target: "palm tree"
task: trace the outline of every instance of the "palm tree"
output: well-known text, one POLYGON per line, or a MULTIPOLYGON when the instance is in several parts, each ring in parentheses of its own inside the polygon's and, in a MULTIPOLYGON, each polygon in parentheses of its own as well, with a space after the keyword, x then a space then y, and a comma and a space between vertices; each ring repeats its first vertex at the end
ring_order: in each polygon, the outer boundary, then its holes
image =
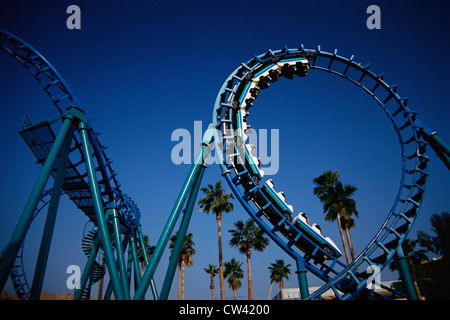
MULTIPOLYGON (((184 293, 185 271, 185 265, 189 268, 193 265, 193 260, 192 256, 195 255, 196 251, 194 248, 195 244, 192 239, 193 236, 192 233, 188 233, 185 238, 182 247, 178 264, 178 269, 179 273, 178 280, 178 299, 184 300, 184 293), (180 273, 181 275, 181 282, 180 279, 180 273)), ((176 240, 178 236, 178 232, 170 238, 171 243, 169 244, 169 248, 173 250, 174 249, 176 240)))
POLYGON ((230 262, 226 262, 224 265, 225 267, 224 276, 229 278, 227 280, 229 286, 233 291, 234 300, 236 300, 236 290, 241 287, 241 283, 239 279, 243 279, 243 271, 241 267, 243 263, 235 260, 235 258, 232 258, 230 262))
POLYGON ((228 230, 232 237, 229 242, 230 246, 234 247, 238 247, 240 253, 246 254, 247 261, 248 281, 248 296, 249 300, 253 300, 252 281, 251 269, 250 262, 252 249, 262 252, 266 248, 269 243, 269 239, 265 237, 262 229, 257 225, 256 225, 254 220, 249 219, 245 223, 241 220, 234 223, 235 229, 228 230))
POLYGON ((146 266, 145 264, 144 251, 149 260, 154 251, 156 247, 154 246, 150 246, 149 243, 148 245, 149 239, 147 235, 143 235, 144 246, 145 246, 144 250, 143 249, 140 245, 140 241, 139 244, 138 250, 137 252, 138 258, 141 264, 141 277, 144 273, 145 269, 146 266))
POLYGON ((208 274, 210 275, 210 282, 211 296, 211 300, 214 300, 214 279, 215 275, 219 273, 219 268, 218 270, 217 266, 209 264, 208 268, 206 268, 202 269, 208 274))
POLYGON ((223 265, 222 240, 221 227, 221 220, 223 212, 227 213, 233 210, 233 205, 229 200, 234 198, 232 194, 223 190, 222 189, 221 181, 218 181, 214 186, 210 184, 208 186, 201 189, 205 196, 198 202, 200 211, 202 211, 205 213, 213 212, 216 216, 217 223, 218 229, 218 239, 219 261, 219 273, 220 287, 221 299, 224 300, 225 298, 224 284, 223 265))
POLYGON ((276 281, 279 285, 280 290, 281 294, 281 300, 283 300, 283 293, 284 283, 283 281, 284 277, 287 281, 289 278, 290 271, 289 267, 291 266, 290 264, 286 265, 285 264, 284 260, 279 259, 274 262, 276 263, 272 263, 270 267, 267 268, 270 270, 270 276, 271 284, 276 281))
POLYGON ((353 218, 351 217, 346 217, 342 216, 341 219, 341 223, 345 232, 349 247, 351 256, 354 261, 356 258, 352 241, 350 235, 349 230, 355 227, 355 222, 353 218))
POLYGON ((444 283, 450 284, 450 215, 447 211, 440 214, 433 214, 430 219, 431 226, 432 226, 431 230, 435 235, 430 235, 420 230, 417 235, 418 236, 419 244, 423 247, 427 248, 428 251, 442 257, 439 265, 435 267, 432 274, 432 278, 444 283))
MULTIPOLYGON (((421 277, 423 270, 421 264, 421 262, 428 260, 425 249, 420 249, 416 250, 415 248, 419 241, 418 239, 413 241, 409 239, 405 239, 402 245, 403 252, 406 258, 406 262, 411 273, 413 280, 414 287, 418 297, 421 297, 420 290, 418 285, 417 278, 421 277)), ((389 269, 392 271, 398 271, 398 264, 396 260, 392 260, 389 265, 389 269)))
POLYGON ((321 202, 324 203, 323 210, 326 215, 325 218, 326 221, 337 221, 338 223, 339 230, 343 245, 347 263, 350 264, 350 258, 348 249, 344 234, 344 229, 345 225, 342 224, 342 217, 349 218, 354 215, 358 217, 358 212, 356 209, 356 201, 351 198, 357 190, 356 187, 349 184, 345 185, 340 181, 338 179, 339 175, 338 171, 334 172, 329 170, 313 180, 316 186, 313 190, 314 195, 318 196, 321 202))

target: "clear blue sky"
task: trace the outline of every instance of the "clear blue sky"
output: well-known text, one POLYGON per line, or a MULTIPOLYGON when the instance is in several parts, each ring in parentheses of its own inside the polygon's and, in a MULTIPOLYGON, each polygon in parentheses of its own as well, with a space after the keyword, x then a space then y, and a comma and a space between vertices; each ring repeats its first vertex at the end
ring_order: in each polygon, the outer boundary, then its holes
MULTIPOLYGON (((69 86, 78 93, 94 129, 102 133, 100 140, 105 145, 124 190, 140 206, 143 230, 155 245, 190 166, 172 164, 170 154, 177 142, 170 141, 174 129, 184 128, 193 133, 194 121, 202 121, 204 130, 210 121, 216 95, 228 75, 241 63, 269 49, 280 49, 284 46, 314 48, 320 45, 323 50, 332 52, 336 48, 341 56, 355 55, 355 61, 370 65, 375 73, 385 73, 385 82, 399 85, 398 94, 409 97, 409 107, 419 113, 419 118, 439 133, 445 141, 450 142, 449 109, 450 66, 448 62, 450 25, 448 14, 450 7, 447 1, 225 1, 15 1, 0 1, 0 27, 22 38, 42 53, 68 81, 69 86), (81 30, 68 30, 66 8, 75 3, 81 8, 81 30), (368 30, 366 8, 377 3, 381 9, 381 30, 368 30)), ((341 181, 358 186, 356 198, 360 215, 355 229, 351 232, 356 251, 361 251, 378 230, 394 201, 400 181, 401 167, 400 149, 395 132, 381 108, 357 87, 336 77, 315 70, 304 79, 280 81, 261 94, 248 121, 256 129, 280 129, 280 170, 273 179, 295 210, 308 212, 310 220, 320 223, 324 232, 342 248, 336 225, 324 222, 321 204, 312 194, 312 179, 327 169, 339 170, 341 181)), ((0 191, 3 211, 0 229, 0 247, 6 245, 41 167, 17 132, 24 113, 35 123, 56 118, 57 113, 46 94, 24 68, 4 52, 0 56, 0 103, 2 122, 0 128, 1 176, 0 191)), ((66 267, 75 263, 83 267, 86 260, 80 245, 85 218, 66 198, 59 211, 44 290, 55 292, 66 292, 66 267)), ((210 299, 209 276, 202 270, 209 264, 218 264, 216 218, 198 212, 196 206, 189 230, 194 236, 197 253, 194 257, 194 266, 186 271, 185 299, 210 299)), ((449 172, 430 149, 429 179, 421 213, 410 236, 415 239, 417 230, 429 230, 429 219, 432 214, 449 210, 449 172)), ((266 299, 270 288, 267 266, 280 257, 292 265, 292 274, 285 287, 298 287, 294 271, 295 262, 272 242, 264 253, 255 252, 252 257, 254 298, 266 299)), ((234 212, 223 217, 224 260, 229 261, 233 257, 245 263, 245 256, 228 246, 228 231, 237 219, 248 219, 247 215, 236 201, 234 212)), ((33 224, 26 241, 27 273, 30 282, 33 274, 34 255, 39 247, 42 217, 33 224)), ((222 179, 219 168, 212 164, 206 171, 203 185, 222 179)), ((157 286, 161 286, 168 258, 165 254, 156 275, 157 286)), ((398 275, 383 271, 381 280, 395 280, 398 275)), ((247 298, 246 277, 237 296, 247 298)), ((176 277, 169 297, 176 298, 176 277)), ((320 285, 320 281, 309 277, 310 286, 320 285)), ((226 296, 232 298, 232 292, 227 287, 226 296)), ((220 285, 216 279, 216 297, 220 285)))

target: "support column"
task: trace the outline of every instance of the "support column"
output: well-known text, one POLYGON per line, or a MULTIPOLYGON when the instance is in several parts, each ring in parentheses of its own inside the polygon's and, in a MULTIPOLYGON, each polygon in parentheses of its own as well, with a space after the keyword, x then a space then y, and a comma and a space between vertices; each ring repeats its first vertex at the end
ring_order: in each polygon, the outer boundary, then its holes
POLYGON ((189 190, 191 190, 203 162, 208 158, 209 150, 204 155, 204 153, 208 145, 212 140, 212 136, 209 140, 205 138, 208 143, 202 143, 202 146, 193 164, 181 190, 164 228, 148 266, 145 271, 141 283, 137 289, 133 299, 138 300, 142 300, 154 274, 174 228, 177 221, 183 205, 185 203, 189 190))
POLYGON ((418 300, 417 294, 415 290, 414 286, 408 267, 408 266, 402 249, 400 245, 397 250, 397 255, 396 262, 397 260, 400 276, 405 287, 406 292, 408 300, 418 300))
POLYGON ((59 153, 65 140, 74 119, 74 115, 68 112, 64 117, 62 125, 42 168, 27 202, 8 245, 4 252, 0 252, 0 293, 3 289, 10 271, 14 263, 15 259, 33 219, 33 215, 36 209, 37 205, 46 185, 59 153))
MULTIPOLYGON (((124 257, 124 248, 122 244, 121 234, 120 229, 120 223, 117 208, 107 208, 106 211, 107 216, 111 215, 112 219, 113 229, 114 233, 114 237, 116 245, 117 261, 118 266, 123 288, 127 288, 127 282, 126 269, 124 257)), ((130 299, 130 295, 128 290, 124 290, 125 297, 128 301, 130 299)))
MULTIPOLYGON (((146 245, 144 239, 141 228, 141 224, 137 226, 137 231, 141 249, 143 252, 143 256, 145 264, 146 268, 147 267, 149 263, 149 259, 147 255, 146 249, 146 245)), ((159 299, 157 291, 153 277, 150 282, 150 287, 154 300, 158 300, 159 299)))
POLYGON ((163 300, 167 300, 173 280, 176 269, 188 228, 192 214, 193 208, 195 204, 203 176, 206 166, 202 165, 201 167, 193 188, 190 193, 178 234, 172 253, 167 271, 165 277, 162 289, 161 288, 160 299, 163 300))
POLYGON ((304 264, 304 261, 299 258, 295 260, 297 264, 297 269, 296 273, 298 277, 299 288, 300 292, 301 299, 306 299, 309 295, 309 288, 307 278, 307 271, 304 264))
POLYGON ((135 235, 130 233, 128 236, 129 236, 130 242, 130 246, 129 246, 133 263, 134 283, 135 288, 139 286, 141 279, 141 274, 139 266, 139 261, 137 253, 137 248, 135 235))
POLYGON ((450 146, 441 139, 438 135, 436 131, 434 131, 419 119, 415 119, 415 123, 417 128, 419 128, 419 132, 422 136, 429 144, 449 170, 450 170, 450 146))
POLYGON ((445 164, 448 169, 450 170, 450 148, 435 132, 429 136, 426 136, 426 140, 428 141, 430 145, 444 164, 445 164))
POLYGON ((63 184, 65 176, 67 162, 73 137, 74 125, 72 124, 67 134, 62 147, 61 153, 59 157, 57 170, 54 183, 51 197, 49 205, 44 229, 34 275, 30 295, 30 299, 34 300, 38 300, 40 297, 48 259, 53 232, 63 184))
POLYGON ((86 123, 82 120, 79 125, 79 131, 81 138, 84 159, 88 176, 91 194, 94 206, 95 214, 103 249, 105 254, 108 270, 113 287, 116 299, 121 300, 127 299, 123 287, 120 280, 109 235, 107 223, 104 212, 103 205, 97 181, 91 152, 86 123))

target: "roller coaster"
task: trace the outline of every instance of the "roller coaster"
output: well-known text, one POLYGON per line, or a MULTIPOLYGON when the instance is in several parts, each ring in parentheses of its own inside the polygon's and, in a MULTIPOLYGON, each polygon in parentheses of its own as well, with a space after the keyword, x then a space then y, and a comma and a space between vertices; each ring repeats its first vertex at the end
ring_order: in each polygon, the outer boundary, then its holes
MULTIPOLYGON (((2 291, 9 276, 20 300, 39 299, 42 288, 60 197, 65 193, 88 218, 83 234, 82 249, 88 258, 73 299, 84 299, 89 296, 90 287, 107 272, 97 260, 104 256, 110 281, 105 294, 105 300, 113 296, 121 300, 142 300, 150 287, 154 300, 164 300, 168 298, 176 267, 209 156, 214 148, 223 177, 242 206, 272 240, 296 261, 298 280, 302 299, 323 299, 326 292, 332 291, 336 299, 363 299, 377 294, 370 284, 392 259, 397 259, 408 299, 417 299, 401 246, 418 215, 424 196, 429 158, 425 149, 430 146, 450 170, 450 148, 430 129, 417 118, 417 113, 408 109, 408 99, 398 95, 396 87, 384 82, 384 75, 371 72, 370 66, 355 62, 353 56, 346 58, 334 52, 305 48, 270 50, 239 65, 229 76, 221 87, 214 104, 212 121, 204 135, 202 145, 191 167, 151 257, 144 254, 145 272, 141 275, 137 250, 146 248, 140 223, 141 214, 136 204, 125 194, 97 133, 88 123, 80 101, 54 67, 36 50, 18 37, 0 29, 0 48, 11 55, 29 71, 48 95, 59 114, 58 118, 33 125, 28 119, 24 120, 20 133, 42 168, 9 242, 0 255, 0 287, 2 291), (260 92, 269 89, 270 85, 283 79, 308 78, 308 73, 322 71, 349 81, 360 88, 375 100, 389 118, 397 134, 402 153, 402 172, 399 190, 391 209, 374 237, 350 264, 341 261, 342 253, 330 238, 322 234, 316 223, 312 225, 288 203, 285 194, 277 189, 276 183, 265 176, 258 158, 252 155, 253 148, 248 142, 249 121, 260 92), (23 264, 23 248, 27 232, 34 219, 45 207, 47 214, 32 284, 28 283, 23 264), (158 293, 153 277, 180 216, 183 211, 176 241, 162 286, 158 293), (306 276, 308 271, 326 284, 310 294, 306 276), (51 175, 53 182, 52 188, 45 188, 51 175), (130 285, 132 274, 134 279, 134 293, 130 285), (368 267, 376 271, 367 273, 368 267)), ((395 298, 404 295, 389 288, 384 288, 395 298)))

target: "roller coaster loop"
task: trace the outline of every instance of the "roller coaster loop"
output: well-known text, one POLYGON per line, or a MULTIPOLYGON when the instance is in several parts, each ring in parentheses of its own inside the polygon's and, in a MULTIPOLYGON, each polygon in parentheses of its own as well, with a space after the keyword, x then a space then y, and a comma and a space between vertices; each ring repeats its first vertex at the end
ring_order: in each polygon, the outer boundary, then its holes
MULTIPOLYGON (((302 44, 298 49, 283 48, 277 51, 270 50, 238 66, 221 87, 215 103, 212 121, 214 127, 221 131, 223 137, 222 141, 216 140, 215 146, 222 173, 236 196, 249 214, 270 237, 276 243, 297 262, 300 287, 302 298, 313 299, 321 298, 325 292, 332 290, 338 299, 349 299, 374 294, 367 289, 372 280, 395 256, 399 257, 399 264, 405 264, 401 250, 401 245, 416 219, 425 191, 425 182, 428 175, 426 169, 429 159, 425 152, 426 147, 429 143, 449 169, 450 149, 435 133, 424 126, 417 118, 417 113, 409 110, 407 106, 408 99, 400 97, 397 93, 397 86, 390 86, 383 80, 384 74, 376 74, 370 70, 370 64, 363 66, 353 60, 354 56, 347 58, 338 55, 336 50, 331 53, 321 50, 320 46, 315 49, 305 49, 302 44), (265 90, 273 83, 282 78, 307 77, 308 72, 317 70, 338 76, 353 83, 370 95, 385 112, 391 121, 398 136, 402 152, 402 175, 399 191, 392 207, 380 229, 355 260, 349 264, 344 263, 339 260, 340 253, 331 240, 318 237, 300 217, 292 217, 292 207, 286 204, 284 194, 274 191, 274 182, 270 179, 263 183, 264 172, 258 167, 258 160, 251 155, 250 146, 246 144, 249 113, 260 91, 265 90), (305 275, 306 269, 327 283, 314 293, 308 294, 305 275), (369 274, 357 270, 365 270, 370 266, 378 271, 369 274)), ((408 297, 416 298, 409 275, 404 272, 403 278, 408 288, 408 297)))

